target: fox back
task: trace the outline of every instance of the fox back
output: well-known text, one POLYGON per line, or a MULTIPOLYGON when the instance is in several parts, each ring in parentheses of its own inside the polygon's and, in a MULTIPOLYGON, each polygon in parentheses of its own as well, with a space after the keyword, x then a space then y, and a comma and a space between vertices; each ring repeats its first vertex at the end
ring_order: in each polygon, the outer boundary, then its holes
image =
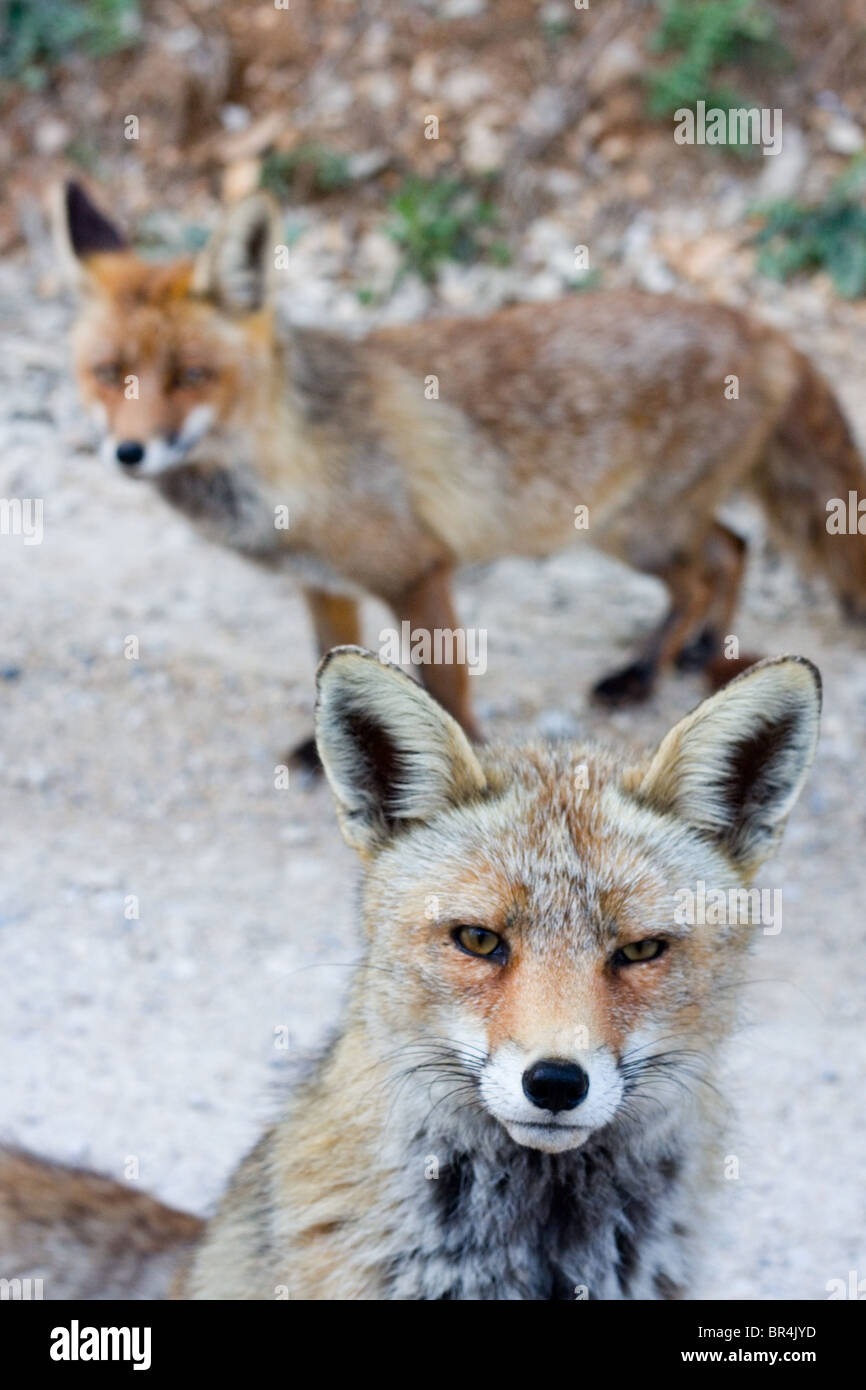
POLYGON ((339 1036, 291 1102, 290 1111, 241 1166, 193 1264, 184 1293, 198 1298, 455 1299, 669 1298, 686 1292, 704 1225, 703 1204, 722 1165, 720 1115, 725 1105, 713 1086, 718 1052, 735 1020, 737 989, 755 926, 742 902, 753 875, 773 848, 809 767, 817 735, 821 687, 814 667, 795 657, 759 664, 685 718, 647 759, 633 760, 580 744, 473 750, 457 725, 409 678, 356 650, 343 649, 326 661, 320 674, 317 737, 345 836, 364 861, 363 914, 366 948, 339 1036), (700 902, 701 889, 731 911, 682 910, 682 902, 700 902))

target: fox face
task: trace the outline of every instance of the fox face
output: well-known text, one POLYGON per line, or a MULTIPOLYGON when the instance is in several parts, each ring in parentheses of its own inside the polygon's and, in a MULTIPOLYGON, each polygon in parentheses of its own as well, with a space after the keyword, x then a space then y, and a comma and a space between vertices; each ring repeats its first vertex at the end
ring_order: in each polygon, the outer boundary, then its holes
POLYGON ((73 335, 73 355, 82 398, 103 435, 102 454, 134 477, 154 477, 186 463, 218 461, 232 447, 233 430, 253 418, 272 365, 273 324, 267 268, 277 239, 272 206, 266 197, 254 197, 235 208, 200 259, 153 265, 133 255, 121 234, 74 183, 64 190, 59 232, 81 291, 81 307, 73 335))
POLYGON ((605 1126, 646 1124, 678 1091, 696 1087, 729 1027, 748 942, 754 931, 747 914, 688 914, 677 907, 701 883, 734 902, 776 843, 814 755, 821 688, 815 667, 797 657, 759 664, 698 708, 669 733, 651 759, 634 765, 603 751, 573 746, 474 751, 457 725, 408 677, 353 649, 338 649, 321 669, 317 721, 319 747, 346 838, 365 860, 364 912, 370 950, 358 1005, 386 1067, 418 1083, 424 1105, 486 1113, 520 1146, 556 1153, 579 1147, 605 1126))

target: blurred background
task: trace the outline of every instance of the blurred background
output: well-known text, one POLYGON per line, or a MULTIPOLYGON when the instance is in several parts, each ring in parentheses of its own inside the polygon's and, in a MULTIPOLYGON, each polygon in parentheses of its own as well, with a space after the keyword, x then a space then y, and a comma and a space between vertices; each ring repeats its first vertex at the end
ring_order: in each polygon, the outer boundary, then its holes
MULTIPOLYGON (((356 949, 354 864, 339 840, 326 788, 273 787, 284 749, 309 733, 314 655, 298 594, 199 540, 150 490, 100 465, 69 374, 67 334, 72 312, 47 227, 47 191, 61 174, 83 177, 148 255, 196 250, 225 202, 262 183, 279 199, 291 254, 282 296, 292 318, 352 334, 379 323, 629 285, 737 304, 786 330, 834 382, 862 443, 866 441, 866 7, 861 0, 673 0, 669 3, 551 0, 289 0, 7 0, 1 5, 0 496, 45 499, 43 543, 0 535, 0 752, 3 758, 0 925, 1 1139, 120 1176, 130 1154, 140 1159, 142 1185, 176 1204, 207 1211, 303 1057, 333 1026, 356 949), (781 108, 782 152, 675 144, 673 111, 698 104, 781 108), (139 637, 139 660, 124 658, 127 636, 139 637)), ((825 589, 768 549, 759 512, 737 499, 731 514, 754 548, 737 630, 744 651, 798 651, 818 661, 826 682, 826 718, 817 767, 766 883, 783 886, 784 930, 759 941, 724 1093, 740 1178, 722 1183, 700 1294, 718 1298, 826 1297, 827 1281, 865 1273, 864 987, 866 640, 841 621, 825 589)), ((705 692, 696 678, 670 677, 640 710, 603 713, 587 703, 590 683, 623 660, 665 605, 655 583, 582 549, 544 562, 510 561, 460 577, 461 620, 488 629, 488 670, 473 691, 491 733, 654 740, 705 692)), ((367 642, 375 647, 382 616, 369 606, 367 642)))
POLYGON ((295 312, 353 323, 397 297, 392 313, 491 307, 512 298, 545 299, 595 283, 637 282, 653 290, 693 287, 735 302, 759 301, 784 319, 830 309, 836 296, 856 301, 866 290, 864 91, 866 87, 866 8, 861 0, 812 5, 801 0, 600 0, 584 9, 567 0, 365 0, 232 0, 4 0, 0 161, 6 195, 0 228, 0 250, 39 245, 40 209, 48 180, 72 172, 106 186, 110 205, 129 220, 141 245, 195 249, 213 221, 215 199, 232 199, 261 182, 285 205, 295 312), (753 146, 684 149, 672 140, 673 112, 698 103, 783 109, 783 153, 766 158, 753 146), (809 272, 786 311, 771 277, 809 272), (589 272, 575 267, 575 243, 589 247, 589 272))

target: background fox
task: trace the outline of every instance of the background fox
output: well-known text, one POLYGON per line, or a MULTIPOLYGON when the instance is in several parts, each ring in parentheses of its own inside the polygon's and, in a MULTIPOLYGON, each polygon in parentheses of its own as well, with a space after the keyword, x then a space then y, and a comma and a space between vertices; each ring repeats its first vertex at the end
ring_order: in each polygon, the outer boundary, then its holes
MULTIPOLYGON (((270 200, 259 193, 233 206, 198 262, 145 263, 75 183, 63 198, 62 235, 74 256, 84 294, 73 339, 81 395, 104 432, 105 452, 134 477, 146 478, 203 533, 268 567, 293 572, 305 590, 321 651, 359 640, 357 598, 366 592, 384 601, 414 631, 454 630, 451 573, 459 565, 511 555, 547 555, 583 535, 590 543, 663 580, 670 593, 670 612, 632 663, 599 683, 597 693, 610 701, 641 698, 670 662, 705 666, 717 659, 735 607, 744 565, 745 543, 715 517, 720 504, 739 484, 753 487, 764 500, 778 540, 824 570, 849 612, 866 615, 866 543, 861 535, 827 535, 826 502, 863 486, 863 465, 835 397, 807 360, 775 332, 732 309, 627 291, 584 294, 552 304, 519 305, 480 319, 442 319, 380 330, 357 342, 323 332, 289 328, 273 300, 274 248, 282 240, 270 200), (588 507, 588 531, 575 530, 575 508, 588 507), (726 399, 726 377, 738 377, 739 399, 726 399), (438 398, 428 400, 424 383, 438 379, 438 398), (275 521, 278 508, 288 509, 289 527, 275 521)), ((474 736, 466 666, 430 665, 421 673, 430 692, 474 736)))
MULTIPOLYGON (((812 663, 792 656, 758 664, 677 723, 652 755, 636 763, 589 745, 472 749, 459 725, 410 678, 355 648, 334 651, 320 667, 316 737, 345 837, 362 858, 365 949, 340 1034, 275 1126, 241 1165, 178 1287, 179 1296, 196 1299, 662 1299, 687 1293, 706 1198, 723 1160, 717 1141, 719 1096, 711 1084, 720 1045, 731 1028, 751 928, 739 915, 717 925, 678 917, 674 896, 700 882, 727 893, 746 886, 776 844, 814 756, 820 712, 820 678, 812 663)), ((0 1242, 7 1260, 21 1237, 11 1220, 0 1242)))

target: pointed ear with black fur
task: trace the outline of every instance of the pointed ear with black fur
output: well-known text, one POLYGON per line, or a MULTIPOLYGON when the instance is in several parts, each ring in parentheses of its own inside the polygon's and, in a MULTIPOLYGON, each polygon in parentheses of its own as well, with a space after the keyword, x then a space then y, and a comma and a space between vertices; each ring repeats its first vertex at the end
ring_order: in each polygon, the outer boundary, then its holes
POLYGON ((93 255, 128 250, 128 240, 109 218, 95 204, 81 185, 73 180, 69 180, 56 191, 54 211, 55 235, 63 258, 79 279, 85 271, 87 259, 93 255))
POLYGON ((693 711, 669 732, 658 748, 639 787, 637 798, 659 812, 671 814, 715 840, 744 875, 751 875, 770 854, 780 838, 789 813, 802 789, 817 744, 821 703, 821 681, 817 667, 802 657, 783 657, 757 663, 693 711))
POLYGON ((402 826, 423 821, 449 807, 459 805, 482 794, 486 785, 483 771, 461 727, 413 679, 360 648, 346 646, 333 649, 321 662, 317 678, 316 735, 319 754, 336 800, 341 827, 347 843, 364 856, 382 847, 402 826))
POLYGON ((239 314, 254 313, 264 308, 271 298, 275 255, 275 250, 280 241, 278 211, 268 194, 259 192, 243 199, 229 209, 197 262, 193 287, 196 293, 211 299, 227 312, 239 314))

